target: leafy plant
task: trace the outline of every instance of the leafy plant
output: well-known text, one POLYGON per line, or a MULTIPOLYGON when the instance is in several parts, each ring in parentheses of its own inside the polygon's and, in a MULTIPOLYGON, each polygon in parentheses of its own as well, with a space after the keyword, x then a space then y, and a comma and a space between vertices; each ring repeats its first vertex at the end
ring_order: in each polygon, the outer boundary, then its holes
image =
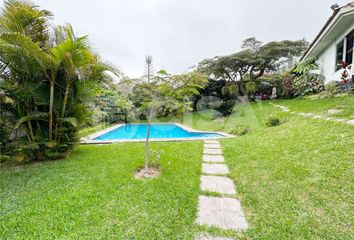
POLYGON ((294 96, 295 95, 294 80, 294 76, 289 73, 287 73, 283 76, 282 87, 283 96, 289 98, 294 96))
POLYGON ((331 81, 325 85, 325 90, 326 94, 330 95, 334 95, 342 92, 342 91, 339 85, 338 81, 331 81))
POLYGON ((267 119, 266 126, 271 127, 277 126, 281 124, 279 123, 281 123, 279 118, 275 117, 271 117, 267 119))
POLYGON ((231 134, 233 134, 237 136, 241 136, 247 134, 250 130, 249 126, 245 126, 242 125, 238 126, 234 129, 227 131, 231 134))
POLYGON ((161 150, 155 150, 149 149, 149 159, 151 163, 150 164, 150 168, 151 166, 154 167, 159 167, 161 163, 160 160, 161 160, 161 156, 163 153, 163 151, 161 150))
POLYGON ((318 70, 319 66, 316 62, 316 58, 310 58, 312 59, 307 59, 299 62, 293 71, 295 77, 293 81, 293 85, 295 90, 295 95, 298 96, 302 96, 310 94, 318 93, 324 90, 324 78, 321 74, 315 73, 318 70))
POLYGON ((341 78, 340 85, 342 90, 350 90, 351 88, 351 73, 350 75, 351 69, 351 65, 345 62, 342 62, 341 65, 342 70, 341 74, 341 78))
POLYGON ((239 89, 237 85, 235 84, 231 84, 233 85, 228 85, 222 88, 222 94, 226 96, 229 96, 234 97, 238 95, 239 93, 239 89))
POLYGON ((245 89, 248 94, 252 94, 255 93, 256 89, 256 83, 251 81, 247 82, 245 85, 245 89))
POLYGON ((229 116, 233 111, 236 101, 237 100, 225 100, 227 101, 223 101, 217 109, 218 112, 221 113, 222 116, 229 116))

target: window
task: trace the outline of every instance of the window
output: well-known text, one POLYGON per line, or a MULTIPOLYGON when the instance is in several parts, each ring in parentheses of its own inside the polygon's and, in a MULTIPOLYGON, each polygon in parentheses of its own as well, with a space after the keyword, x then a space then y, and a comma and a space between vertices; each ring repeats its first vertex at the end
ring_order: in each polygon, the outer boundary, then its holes
POLYGON ((345 58, 345 62, 348 64, 352 64, 353 60, 353 53, 354 37, 354 29, 353 31, 349 33, 346 37, 346 47, 345 58))
POLYGON ((344 40, 343 40, 337 45, 336 60, 336 71, 340 69, 341 69, 341 64, 343 60, 344 44, 344 40))

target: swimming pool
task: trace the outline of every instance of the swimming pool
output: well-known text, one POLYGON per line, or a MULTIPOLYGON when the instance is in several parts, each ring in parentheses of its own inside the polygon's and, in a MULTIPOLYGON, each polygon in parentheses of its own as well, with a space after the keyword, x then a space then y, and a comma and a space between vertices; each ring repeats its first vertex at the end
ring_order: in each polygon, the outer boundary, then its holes
MULTIPOLYGON (((152 141, 157 140, 161 141, 174 140, 192 140, 214 138, 219 138, 226 137, 226 134, 214 132, 195 131, 187 128, 179 124, 175 124, 171 123, 166 124, 152 123, 150 131, 150 136, 149 136, 152 141)), ((148 124, 120 124, 90 136, 89 139, 92 143, 103 142, 128 141, 144 141, 146 138, 148 124)))

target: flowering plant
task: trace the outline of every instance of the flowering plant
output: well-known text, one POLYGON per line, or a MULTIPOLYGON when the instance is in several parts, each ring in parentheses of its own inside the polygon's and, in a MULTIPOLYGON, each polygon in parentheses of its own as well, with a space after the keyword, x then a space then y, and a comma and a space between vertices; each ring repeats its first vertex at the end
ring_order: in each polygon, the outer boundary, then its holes
POLYGON ((350 81, 349 71, 351 68, 351 66, 347 63, 343 61, 342 63, 341 61, 341 65, 343 72, 342 70, 341 76, 341 80, 343 84, 348 84, 350 81))

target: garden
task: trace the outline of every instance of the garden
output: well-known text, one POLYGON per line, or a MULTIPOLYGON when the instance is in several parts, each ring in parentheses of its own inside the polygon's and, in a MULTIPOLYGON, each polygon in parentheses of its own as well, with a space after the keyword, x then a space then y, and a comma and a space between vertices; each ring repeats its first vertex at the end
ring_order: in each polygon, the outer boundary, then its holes
POLYGON ((255 38, 245 39, 239 52, 200 60, 188 73, 172 74, 165 70, 154 71, 153 56, 145 56, 145 74, 139 79, 132 79, 125 75, 123 70, 104 61, 89 44, 89 36, 77 36, 72 25, 54 26, 49 20, 55 16, 50 12, 25 1, 6 0, 0 16, 0 239, 194 239, 200 234, 236 239, 353 239, 354 233, 352 225, 353 185, 352 179, 354 139, 354 88, 350 83, 347 64, 342 63, 342 78, 327 83, 318 72, 319 66, 315 59, 297 61, 309 45, 305 40, 261 42, 255 38), (237 185, 234 197, 240 201, 249 228, 240 231, 197 223, 200 210, 198 199, 201 195, 208 197, 231 197, 224 194, 199 188, 204 171, 205 144, 203 136, 197 135, 217 134, 228 171, 225 176, 237 185), (101 142, 106 144, 88 144, 87 139, 101 131, 118 126, 131 126, 135 124, 145 125, 142 137, 137 141, 101 142), (192 139, 155 140, 154 133, 156 124, 178 124, 184 132, 194 134, 192 139))

